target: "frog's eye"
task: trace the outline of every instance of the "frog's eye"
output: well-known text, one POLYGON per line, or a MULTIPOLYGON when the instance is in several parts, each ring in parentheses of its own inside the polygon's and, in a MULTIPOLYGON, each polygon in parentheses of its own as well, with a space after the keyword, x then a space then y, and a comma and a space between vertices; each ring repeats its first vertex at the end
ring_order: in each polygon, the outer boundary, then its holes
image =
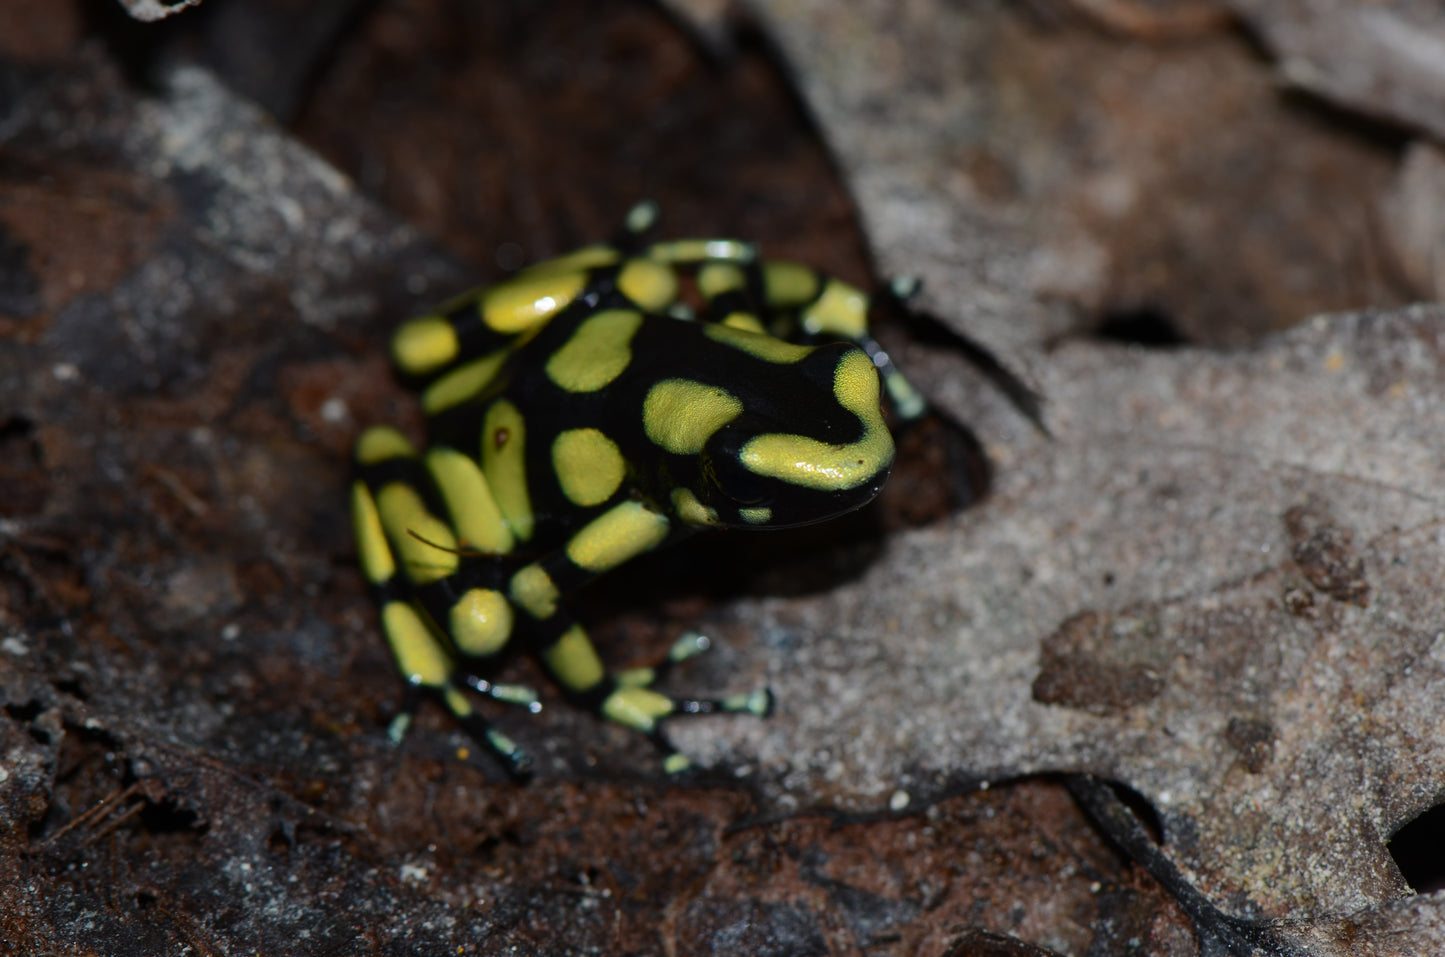
POLYGON ((740 454, 742 446, 750 436, 742 430, 730 427, 722 430, 710 441, 704 454, 703 469, 717 490, 727 500, 738 505, 749 506, 763 504, 770 498, 772 490, 768 479, 748 469, 741 461, 740 454))

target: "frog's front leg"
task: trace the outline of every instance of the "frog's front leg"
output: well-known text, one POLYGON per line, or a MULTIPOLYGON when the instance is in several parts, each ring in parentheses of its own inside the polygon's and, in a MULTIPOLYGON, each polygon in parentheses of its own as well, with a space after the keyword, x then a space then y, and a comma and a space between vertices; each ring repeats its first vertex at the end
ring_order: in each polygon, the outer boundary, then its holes
POLYGON ((772 695, 767 689, 714 699, 677 698, 657 691, 650 686, 676 664, 707 649, 707 638, 691 631, 678 640, 661 666, 608 673, 586 631, 572 618, 563 605, 563 599, 594 578, 658 546, 689 534, 689 528, 675 529, 667 516, 638 501, 625 501, 613 506, 576 531, 562 548, 519 570, 509 582, 510 601, 534 620, 538 658, 570 697, 611 721, 649 735, 665 753, 664 767, 671 774, 688 769, 690 761, 671 747, 658 724, 670 716, 724 712, 747 712, 765 717, 772 709, 772 695))

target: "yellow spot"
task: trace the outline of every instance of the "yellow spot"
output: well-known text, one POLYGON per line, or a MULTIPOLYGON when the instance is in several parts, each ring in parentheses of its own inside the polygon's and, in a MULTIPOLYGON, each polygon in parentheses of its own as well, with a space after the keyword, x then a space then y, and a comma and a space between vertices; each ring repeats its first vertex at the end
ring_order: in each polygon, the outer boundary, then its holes
POLYGON ((553 467, 564 495, 573 503, 582 507, 599 505, 611 497, 621 485, 625 472, 625 463, 619 447, 601 431, 593 428, 568 429, 558 434, 552 446, 553 467))
POLYGON ((359 464, 370 465, 393 458, 415 456, 415 450, 409 441, 396 429, 388 426, 378 426, 367 429, 358 439, 354 449, 354 457, 359 464))
POLYGON ((618 262, 621 256, 617 249, 602 245, 593 245, 535 264, 520 271, 517 276, 532 277, 542 275, 555 275, 559 273, 580 272, 618 262))
POLYGON ((559 591, 549 575, 536 563, 520 569, 511 579, 509 589, 511 599, 535 618, 542 620, 549 618, 555 613, 560 596, 559 591))
POLYGON ((479 298, 478 309, 483 322, 494 331, 504 334, 512 334, 540 325, 571 303, 586 288, 587 272, 581 270, 573 272, 524 272, 483 292, 479 298))
POLYGON ((764 328, 758 317, 748 312, 737 311, 728 314, 722 321, 722 325, 731 328, 759 334, 765 334, 764 328))
POLYGON ((763 264, 762 269, 766 299, 769 305, 778 308, 791 308, 806 304, 818 297, 820 277, 816 270, 798 263, 782 261, 771 261, 763 264))
POLYGON ((769 336, 759 330, 751 331, 729 325, 709 324, 704 327, 704 334, 714 340, 765 361, 781 364, 795 363, 813 352, 813 347, 797 345, 769 336))
POLYGON ((394 481, 386 484, 376 494, 376 502, 381 523, 408 577, 417 584, 426 584, 454 573, 460 561, 455 551, 457 544, 451 527, 429 512, 419 494, 405 483, 394 481))
POLYGON ((628 261, 619 272, 616 282, 619 289, 627 298, 645 311, 654 312, 662 309, 678 297, 678 282, 676 274, 672 268, 657 261, 637 258, 628 261))
POLYGON ((793 485, 822 490, 850 489, 867 482, 893 461, 894 445, 879 408, 879 381, 873 365, 864 352, 854 349, 846 354, 835 371, 834 394, 841 405, 858 416, 864 427, 863 436, 855 442, 833 445, 802 436, 777 433, 760 435, 748 441, 741 450, 740 459, 751 472, 785 481, 793 485))
POLYGON ((512 402, 502 399, 493 403, 487 410, 480 438, 482 469, 496 501, 517 539, 525 541, 531 538, 535 521, 526 480, 525 445, 525 424, 521 414, 512 402))
POLYGON ((751 244, 743 241, 723 239, 683 239, 656 243, 648 248, 646 255, 650 258, 667 263, 699 263, 711 260, 741 263, 750 263, 757 258, 756 248, 751 244))
POLYGON ((741 518, 747 523, 758 525, 765 524, 771 520, 772 516, 772 509, 767 507, 745 507, 738 510, 741 518))
POLYGON ((599 709, 606 718, 618 724, 646 733, 654 730, 657 719, 673 713, 674 705, 668 697, 649 689, 637 687, 622 687, 610 694, 599 709))
POLYGON ((746 276, 741 268, 730 263, 709 263, 698 270, 696 281, 700 292, 706 299, 711 300, 726 292, 746 289, 746 276))
POLYGON ((577 625, 572 625, 543 655, 544 661, 557 679, 563 686, 574 692, 586 691, 604 679, 605 671, 595 648, 583 629, 577 625))
POLYGON ((454 360, 459 350, 459 343, 455 332, 450 322, 441 316, 427 316, 409 320, 399 327, 391 342, 393 359, 398 368, 408 375, 422 375, 444 366, 454 360))
POLYGON ((635 556, 656 547, 666 538, 670 527, 667 518, 637 502, 627 501, 614 506, 581 528, 567 543, 566 553, 575 564, 588 571, 601 572, 618 566, 635 556))
POLYGON ((815 335, 823 333, 847 339, 857 339, 867 333, 868 297, 859 289, 836 279, 829 279, 817 301, 802 312, 801 321, 805 331, 815 335))
MULTIPOLYGON (((697 454, 714 433, 742 413, 742 403, 723 389, 686 379, 666 379, 654 385, 644 399, 643 416, 644 430, 650 440, 667 451, 679 454, 697 454)), ((706 327, 709 331, 721 328, 711 324, 706 327)))
POLYGON ((447 684, 452 668, 451 660, 430 629, 413 606, 402 601, 389 601, 381 609, 383 629, 398 669, 405 679, 411 683, 435 688, 447 684))
POLYGON ((459 650, 468 655, 483 657, 494 655, 504 647, 511 635, 513 624, 512 606, 502 594, 494 590, 482 588, 471 588, 452 607, 449 614, 449 631, 459 650))
POLYGON ((715 510, 702 504, 690 489, 680 487, 672 490, 671 497, 673 508, 680 520, 689 525, 717 525, 718 518, 715 510))
POLYGON ((672 775, 680 774, 689 769, 692 765, 691 759, 685 755, 678 753, 668 754, 664 761, 663 765, 665 773, 672 775))
POLYGON ((642 315, 634 310, 608 310, 595 314, 579 325, 571 337, 547 360, 546 369, 548 377, 558 386, 572 393, 591 392, 604 388, 624 371, 631 360, 631 341, 642 323, 642 315))
POLYGON ((466 363, 438 379, 426 388, 422 396, 422 406, 429 416, 460 404, 475 396, 492 381, 511 352, 503 348, 483 357, 466 363))
POLYGON ((454 527, 463 545, 491 554, 505 554, 513 548, 514 537, 480 469, 474 460, 454 449, 439 447, 428 451, 425 462, 446 505, 454 527))
POLYGON ((1346 359, 1343 353, 1337 349, 1332 349, 1326 357, 1324 361, 1325 370, 1332 373, 1342 371, 1345 367, 1346 363, 1346 359))
POLYGON ((351 505, 352 525, 364 574, 371 584, 380 584, 392 578, 396 570, 394 557, 387 543, 374 500, 363 482, 353 482, 351 505))

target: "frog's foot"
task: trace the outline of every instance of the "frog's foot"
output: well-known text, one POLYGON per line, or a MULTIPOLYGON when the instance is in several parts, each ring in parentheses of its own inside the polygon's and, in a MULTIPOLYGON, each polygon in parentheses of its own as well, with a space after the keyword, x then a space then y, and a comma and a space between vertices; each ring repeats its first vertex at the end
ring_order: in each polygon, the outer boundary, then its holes
POLYGON ((657 723, 663 719, 684 716, 725 713, 748 713, 760 718, 770 716, 776 702, 771 689, 762 688, 735 695, 713 699, 690 699, 662 696, 648 689, 626 689, 665 698, 672 708, 655 720, 649 736, 662 753, 664 770, 670 775, 679 775, 693 770, 692 760, 673 746, 657 723))
POLYGON ((614 680, 619 687, 649 687, 667 677, 676 666, 710 650, 712 643, 707 636, 694 630, 687 630, 675 641, 664 660, 655 666, 634 668, 614 673, 614 680))
MULTIPOLYGON (((463 731, 479 745, 497 757, 512 778, 526 779, 532 771, 532 756, 508 736, 490 725, 475 709, 466 695, 449 680, 439 688, 410 683, 400 710, 388 726, 387 734, 393 745, 400 745, 408 732, 423 697, 430 693, 436 696, 453 716, 463 731)), ((493 683, 477 677, 467 677, 467 684, 480 693, 506 703, 521 705, 534 714, 541 710, 541 703, 534 689, 521 685, 493 683)))
POLYGON ((652 685, 667 675, 675 666, 708 650, 712 644, 706 636, 696 631, 687 631, 675 642, 665 660, 656 667, 631 669, 613 675, 614 686, 597 708, 606 719, 649 735, 664 754, 664 767, 669 774, 679 774, 691 769, 691 760, 676 750, 661 732, 660 723, 665 719, 681 716, 744 712, 762 718, 772 714, 774 697, 770 689, 765 688, 718 698, 687 698, 671 696, 655 690, 652 685))

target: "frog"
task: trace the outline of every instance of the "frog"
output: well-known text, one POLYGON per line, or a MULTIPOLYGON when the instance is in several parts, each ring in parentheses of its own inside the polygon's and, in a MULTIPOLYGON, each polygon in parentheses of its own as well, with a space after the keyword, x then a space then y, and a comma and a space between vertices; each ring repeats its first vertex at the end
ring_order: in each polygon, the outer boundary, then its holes
POLYGON ((540 711, 541 699, 531 687, 492 680, 503 657, 518 651, 534 656, 571 703, 653 739, 671 776, 692 770, 692 760, 670 744, 662 726, 672 717, 734 712, 767 717, 775 703, 769 688, 707 698, 678 697, 656 688, 670 670, 711 646, 705 634, 688 629, 657 666, 610 670, 568 605, 580 589, 638 557, 712 529, 771 530, 823 522, 864 506, 881 491, 896 454, 883 400, 901 423, 921 417, 927 404, 872 336, 868 317, 880 298, 911 295, 907 280, 874 294, 801 263, 763 259, 753 243, 732 239, 650 239, 657 209, 646 203, 634 209, 619 236, 521 270, 499 283, 470 291, 400 325, 390 344, 395 366, 418 389, 428 437, 420 448, 390 424, 368 427, 354 443, 351 515, 360 565, 378 606, 382 633, 408 692, 387 735, 400 744, 423 698, 438 699, 462 729, 519 778, 532 773, 531 753, 481 715, 477 695, 540 711))

